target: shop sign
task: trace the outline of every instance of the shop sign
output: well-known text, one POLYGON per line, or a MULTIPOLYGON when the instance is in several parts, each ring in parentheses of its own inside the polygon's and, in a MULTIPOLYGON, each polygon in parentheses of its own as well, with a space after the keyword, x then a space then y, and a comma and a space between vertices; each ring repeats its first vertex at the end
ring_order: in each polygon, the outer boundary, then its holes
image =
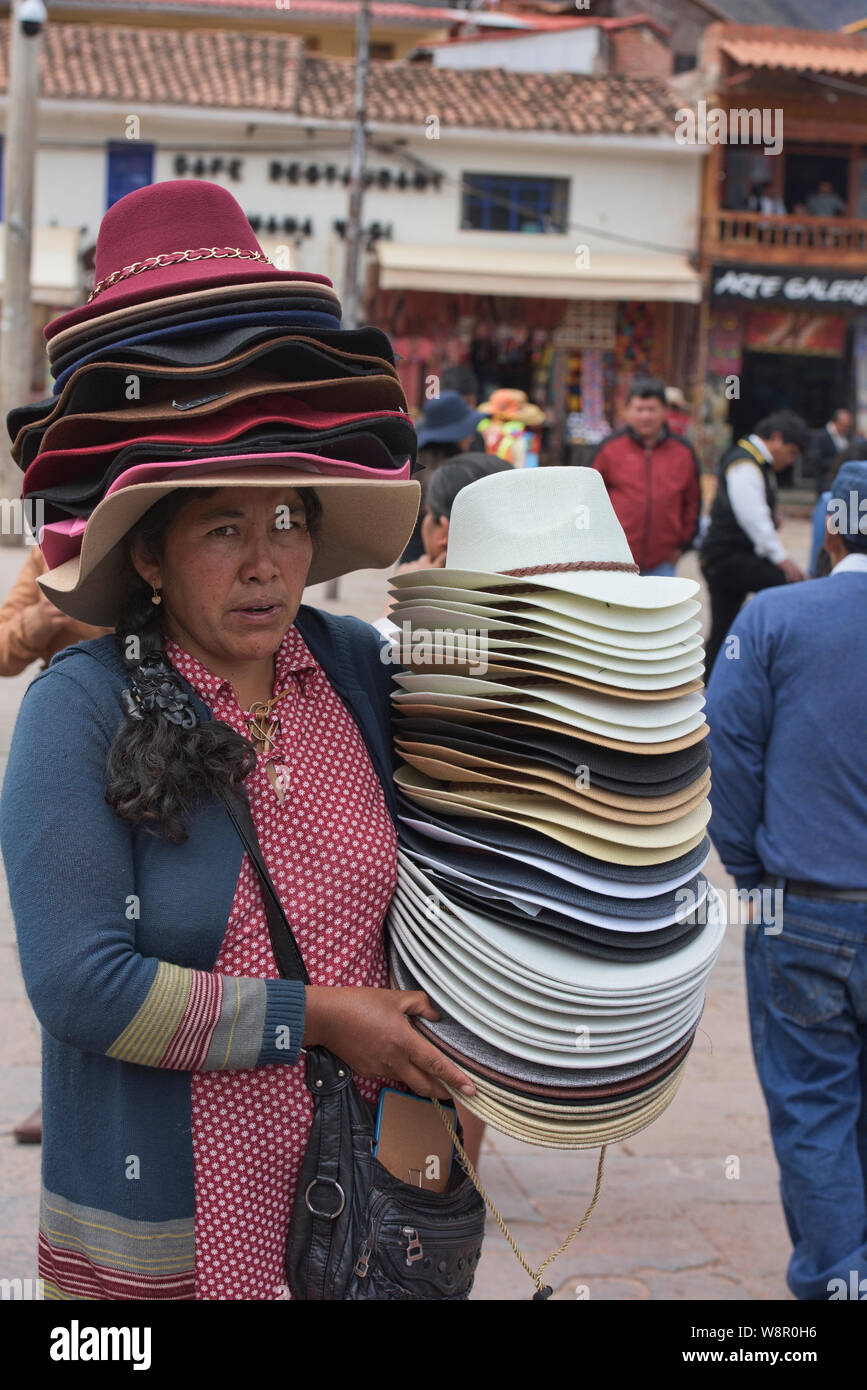
POLYGON ((849 306, 861 307, 867 305, 867 276, 856 273, 822 270, 804 272, 770 268, 762 269, 715 265, 712 270, 711 298, 744 303, 816 307, 849 306))

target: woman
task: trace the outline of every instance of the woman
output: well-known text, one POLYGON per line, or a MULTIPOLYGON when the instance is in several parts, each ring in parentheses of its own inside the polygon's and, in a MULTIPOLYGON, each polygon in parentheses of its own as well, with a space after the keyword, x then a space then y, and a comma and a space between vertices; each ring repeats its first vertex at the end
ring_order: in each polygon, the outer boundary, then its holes
MULTIPOLYGON (((425 489, 443 462, 455 456, 455 452, 483 449, 483 442, 476 430, 483 416, 480 411, 468 405, 465 399, 455 390, 442 390, 439 395, 428 401, 417 428, 418 446, 418 461, 421 473, 425 479, 425 489)), ((421 533, 423 509, 401 559, 403 563, 410 563, 420 559, 426 553, 421 533)))
MULTIPOLYGON (((429 477, 418 525, 424 551, 420 558, 400 565, 395 572, 400 573, 422 569, 445 567, 446 561, 451 510, 458 493, 466 486, 490 474, 508 470, 512 465, 494 455, 476 452, 468 452, 449 457, 429 477)), ((384 616, 373 625, 386 637, 392 638, 397 630, 387 615, 396 600, 390 599, 384 616)))
MULTIPOLYGON (((105 619, 114 604, 116 633, 66 650, 30 685, 19 715, 3 790, 0 830, 27 991, 43 1027, 44 1145, 39 1269, 47 1298, 285 1299, 282 1252, 312 1113, 298 1052, 302 1046, 325 1044, 352 1066, 364 1096, 375 1099, 386 1076, 424 1095, 445 1096, 443 1081, 472 1095, 472 1082, 414 1031, 407 1016, 437 1017, 424 993, 389 991, 382 924, 397 876, 389 727, 389 672, 369 625, 299 606, 311 564, 339 519, 347 570, 356 567, 351 531, 370 532, 371 518, 326 478, 312 489, 287 468, 162 483, 131 507, 131 488, 106 498, 92 515, 75 580, 64 601, 78 615, 105 619), (277 978, 258 882, 219 795, 226 788, 247 794, 262 850, 311 975, 310 987, 277 978)), ((408 529, 405 517, 392 550, 396 555, 408 529)))

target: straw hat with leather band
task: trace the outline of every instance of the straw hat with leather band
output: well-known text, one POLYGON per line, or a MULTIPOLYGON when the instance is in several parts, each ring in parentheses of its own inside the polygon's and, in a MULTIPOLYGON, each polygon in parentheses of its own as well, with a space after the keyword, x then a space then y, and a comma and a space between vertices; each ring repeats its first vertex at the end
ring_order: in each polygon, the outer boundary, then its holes
POLYGON ((235 472, 215 473, 211 476, 137 484, 106 497, 92 513, 84 533, 80 554, 36 581, 56 606, 71 616, 95 625, 114 626, 125 562, 124 536, 152 505, 179 487, 306 487, 315 489, 323 508, 321 540, 315 552, 307 583, 316 584, 360 568, 382 568, 393 562, 402 551, 412 531, 419 507, 420 487, 415 481, 368 481, 354 477, 328 477, 276 466, 253 467, 235 472))
MULTIPOLYGON (((444 592, 450 587, 497 590, 525 579, 534 587, 557 590, 610 605, 651 612, 667 609, 692 598, 699 588, 695 580, 640 576, 600 475, 595 469, 552 467, 543 469, 509 470, 485 477, 463 489, 456 498, 451 512, 446 569, 424 571, 425 583, 444 592)), ((391 578, 396 591, 406 582, 418 582, 418 572, 391 578)))
POLYGON ((306 282, 334 288, 327 276, 305 272, 280 270, 264 255, 239 204, 224 187, 202 180, 169 180, 135 190, 108 209, 101 222, 95 253, 94 288, 87 304, 53 319, 44 330, 47 342, 65 330, 111 312, 165 296, 208 289, 216 285, 273 284, 306 282))

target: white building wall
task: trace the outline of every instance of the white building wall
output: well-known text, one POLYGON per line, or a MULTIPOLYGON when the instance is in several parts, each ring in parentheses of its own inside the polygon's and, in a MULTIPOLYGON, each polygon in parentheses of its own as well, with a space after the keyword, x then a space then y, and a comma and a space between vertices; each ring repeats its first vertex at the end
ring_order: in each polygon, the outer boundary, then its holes
MULTIPOLYGON (((661 252, 689 254, 697 249, 700 149, 676 145, 672 137, 518 137, 508 134, 470 133, 442 125, 438 139, 427 139, 423 130, 370 132, 369 167, 413 170, 392 148, 403 137, 405 151, 444 176, 439 192, 370 188, 364 199, 364 221, 391 225, 393 241, 427 244, 513 247, 522 243, 563 253, 585 243, 592 250, 626 254, 661 252), (460 230, 462 173, 497 172, 566 178, 570 181, 569 224, 574 224, 566 235, 537 236, 460 230)), ((293 251, 293 265, 330 275, 341 290, 343 244, 333 230, 333 221, 346 218, 348 197, 344 184, 270 182, 269 161, 335 164, 342 173, 349 158, 349 132, 344 129, 321 130, 311 138, 300 126, 256 124, 220 113, 159 114, 143 112, 140 137, 155 145, 154 176, 157 181, 174 178, 176 154, 240 156, 243 160, 241 182, 218 176, 248 214, 313 220, 314 235, 293 251)), ((94 240, 107 201, 107 142, 123 137, 123 114, 72 112, 52 114, 41 123, 36 200, 37 222, 85 228, 84 240, 94 240)))
POLYGON ((432 50, 433 65, 439 68, 462 69, 503 68, 509 71, 593 73, 604 40, 602 32, 597 26, 577 29, 523 35, 511 38, 495 37, 464 43, 452 43, 432 50))

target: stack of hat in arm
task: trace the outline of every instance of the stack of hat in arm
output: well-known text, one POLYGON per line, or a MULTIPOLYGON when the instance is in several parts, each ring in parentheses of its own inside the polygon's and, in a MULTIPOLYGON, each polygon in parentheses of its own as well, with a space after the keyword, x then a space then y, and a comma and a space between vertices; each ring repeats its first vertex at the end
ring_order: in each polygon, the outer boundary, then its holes
MULTIPOLYGON (((45 331, 55 390, 49 398, 13 409, 7 418, 13 456, 24 473, 23 495, 41 527, 40 544, 53 577, 44 587, 51 597, 76 590, 83 573, 101 565, 106 556, 91 549, 101 525, 85 529, 107 500, 134 487, 139 502, 149 505, 181 477, 190 480, 254 469, 267 486, 269 467, 329 480, 328 489, 378 481, 407 485, 389 492, 391 504, 410 513, 417 504, 418 488, 407 481, 417 445, 388 337, 374 328, 340 329, 340 306, 329 279, 322 275, 279 269, 264 255, 237 200, 222 186, 196 180, 173 180, 139 189, 114 204, 102 221, 96 247, 94 290, 87 304, 55 319, 45 331)), ((388 541, 374 527, 358 566, 389 564, 388 541)), ((313 580, 328 578, 329 557, 318 556, 313 580)), ((99 575, 102 586, 113 581, 111 567, 99 575)), ((339 544, 333 525, 324 531, 339 544)))
POLYGON ((722 905, 701 872, 708 855, 709 777, 702 690, 702 651, 694 581, 640 576, 599 474, 589 469, 551 468, 494 474, 461 490, 452 511, 446 567, 393 577, 399 656, 408 670, 397 676, 395 740, 403 765, 395 773, 400 795, 400 876, 390 915, 393 975, 399 987, 424 987, 444 1014, 441 1022, 417 1024, 473 1075, 478 1093, 464 1103, 495 1126, 532 1143, 587 1148, 635 1133, 662 1111, 678 1088, 724 928, 722 905))

